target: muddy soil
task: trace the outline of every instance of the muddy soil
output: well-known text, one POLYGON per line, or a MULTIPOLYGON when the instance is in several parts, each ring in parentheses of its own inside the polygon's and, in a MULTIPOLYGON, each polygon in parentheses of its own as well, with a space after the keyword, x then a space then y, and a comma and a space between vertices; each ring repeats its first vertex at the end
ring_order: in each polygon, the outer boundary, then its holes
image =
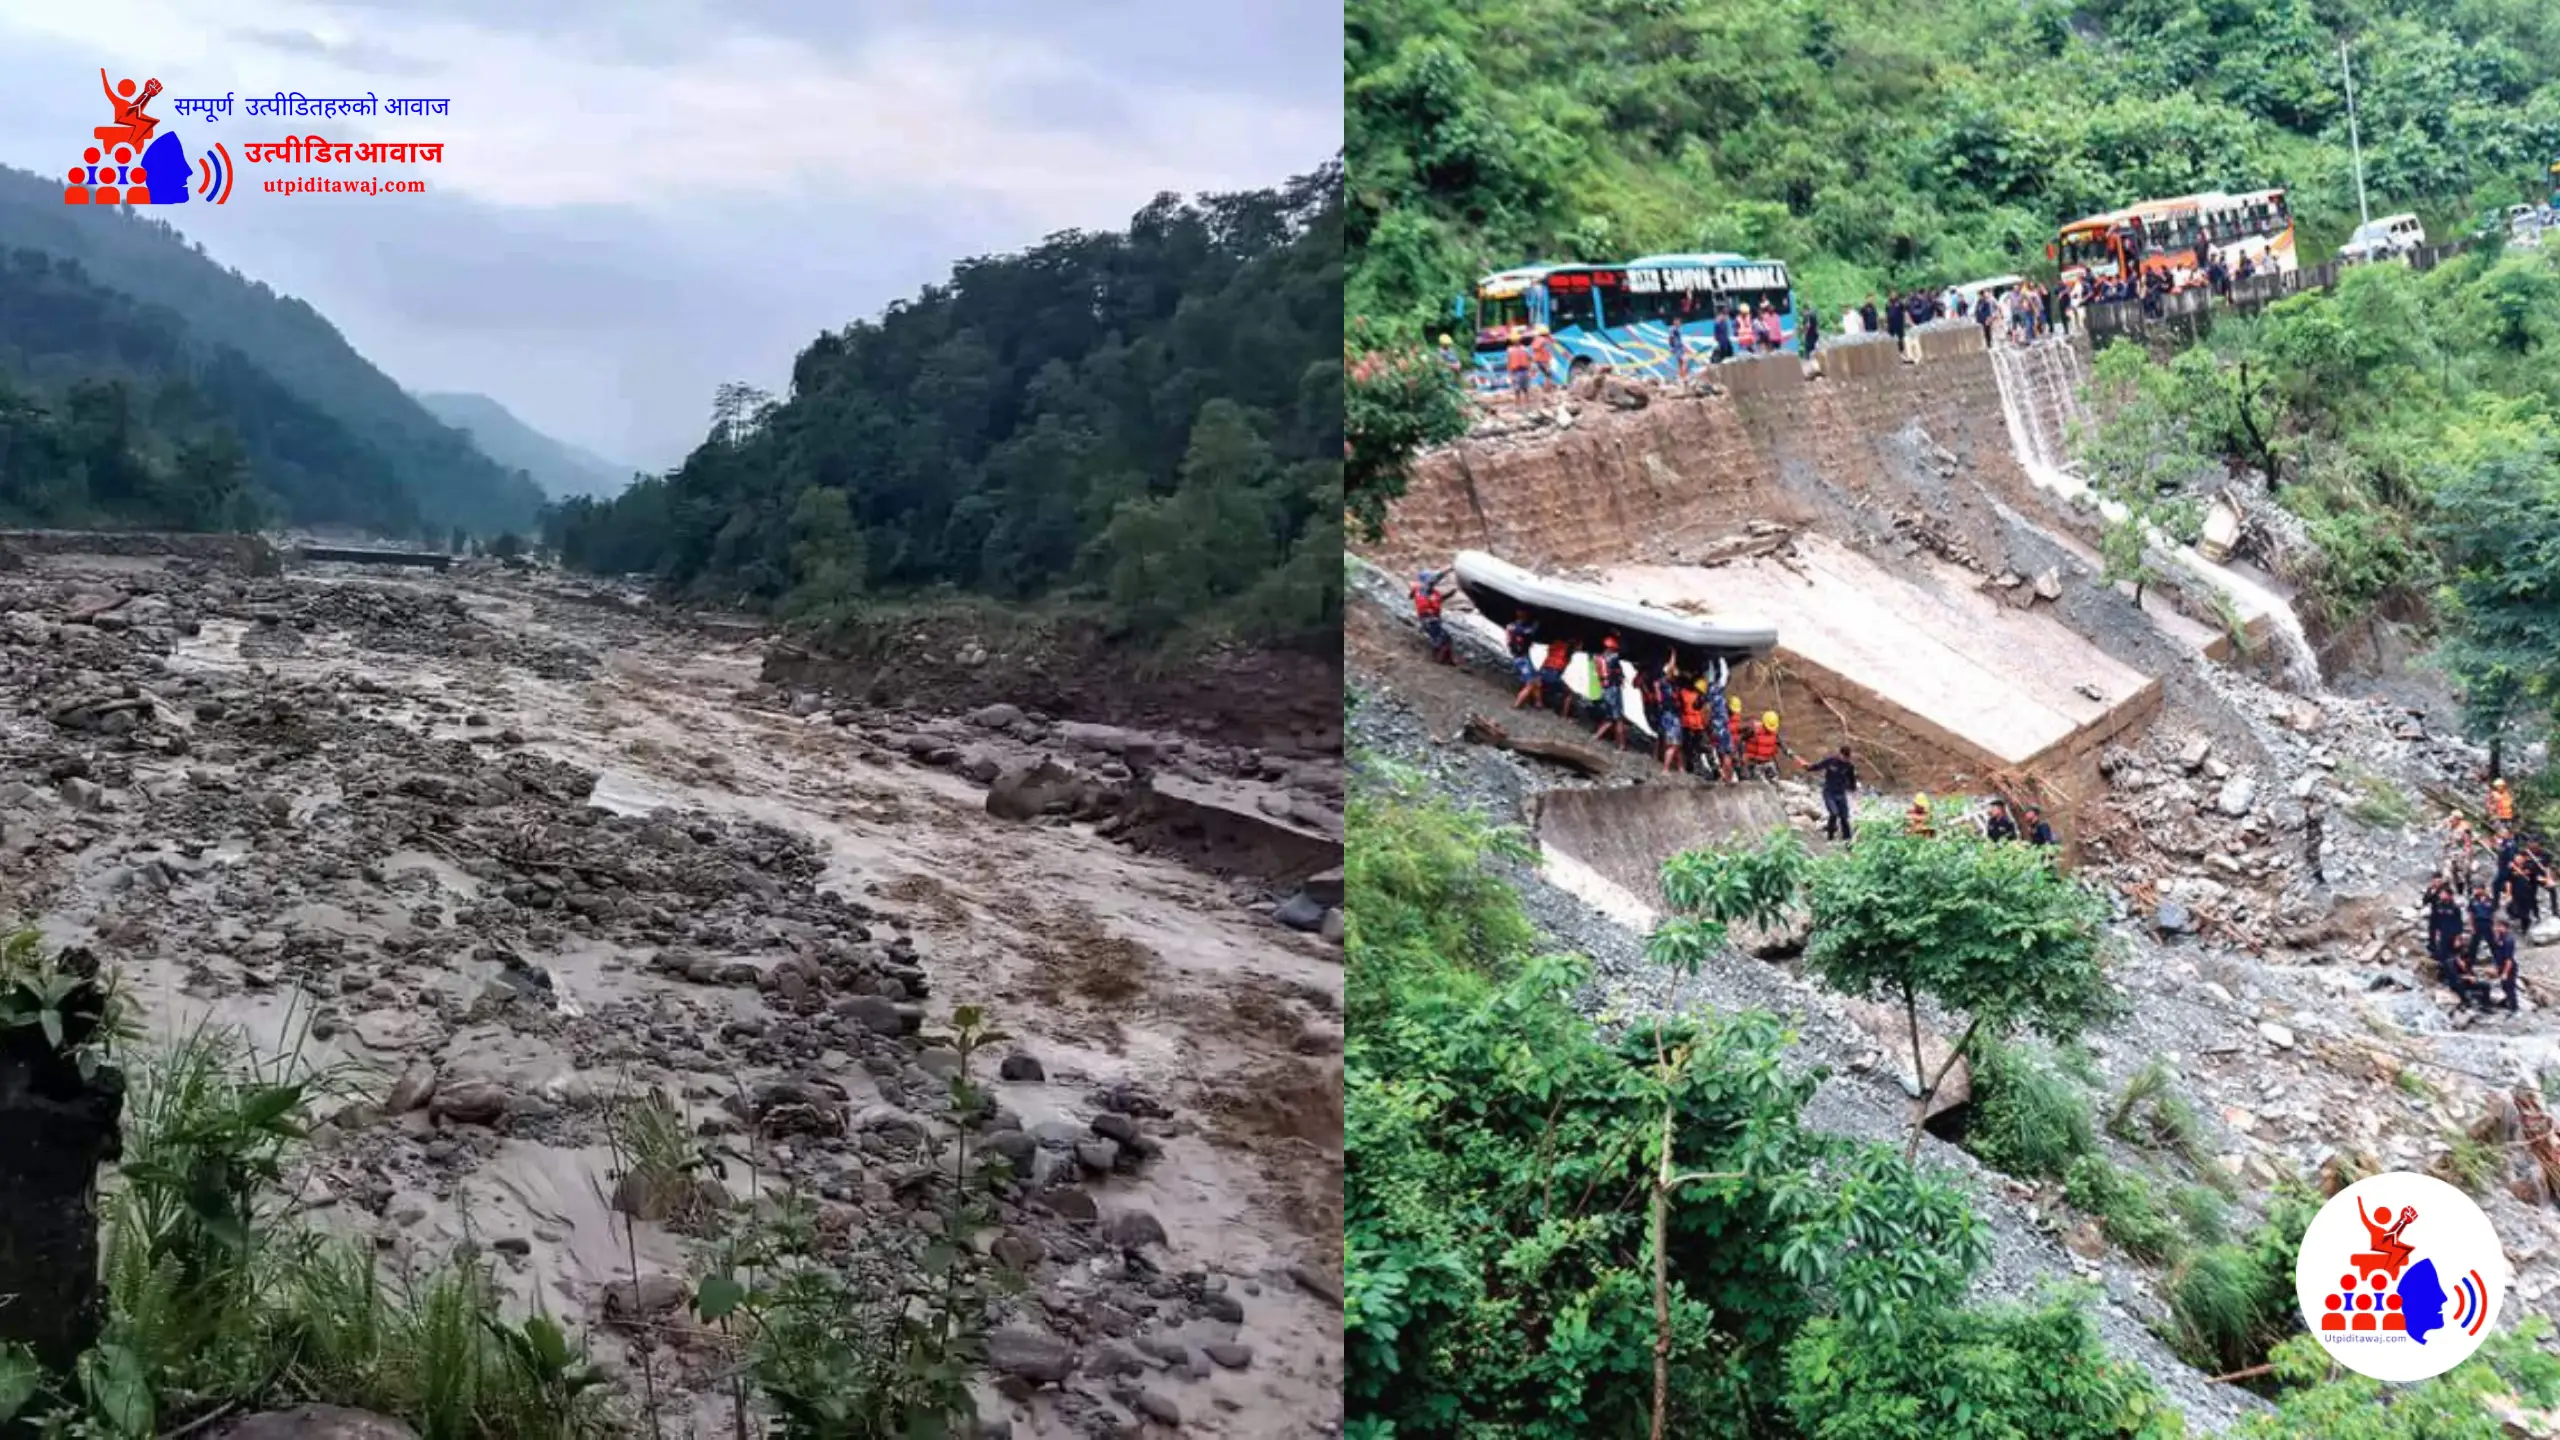
POLYGON ((1014 704, 1074 721, 1139 726, 1246 744, 1275 753, 1340 758, 1342 665, 1338 653, 1237 647, 1219 649, 1174 665, 1119 645, 1089 623, 1062 621, 1003 634, 956 611, 902 623, 892 634, 870 636, 857 645, 830 645, 809 639, 775 643, 767 655, 761 676, 774 683, 887 705, 950 713, 998 703, 1014 704))
POLYGON ((1104 790, 1128 784, 1133 752, 1156 774, 1339 841, 1340 774, 1316 745, 1271 755, 1218 738, 1061 724, 1028 703, 989 715, 825 702, 760 680, 767 643, 748 626, 664 624, 585 585, 499 573, 389 578, 325 566, 251 580, 182 559, 46 556, 0 578, 0 672, 19 705, 0 719, 0 854, 13 906, 58 941, 90 944, 128 979, 163 1035, 207 1018, 370 1079, 316 1134, 295 1182, 329 1222, 370 1238, 394 1264, 476 1242, 518 1300, 572 1318, 626 1381, 647 1346, 666 1435, 730 1433, 712 1390, 729 1360, 678 1304, 700 1246, 678 1228, 619 1215, 612 1114, 651 1089, 672 1096, 702 1141, 749 1157, 707 1201, 734 1208, 787 1189, 816 1201, 822 1235, 920 1223, 953 1053, 926 1041, 960 1004, 982 1005, 1014 1040, 983 1057, 1000 1108, 971 1141, 1016 1168, 981 1246, 1027 1271, 981 1397, 989 1434, 1124 1435, 1177 1416, 1182 1434, 1248 1437, 1334 1433, 1340 1424, 1340 952, 1299 915, 1274 923, 1286 877, 1223 874, 1116 843, 1088 821, 996 819, 983 784, 1044 760, 1104 790), (606 1325, 607 1296, 645 1311, 648 1324, 606 1325))

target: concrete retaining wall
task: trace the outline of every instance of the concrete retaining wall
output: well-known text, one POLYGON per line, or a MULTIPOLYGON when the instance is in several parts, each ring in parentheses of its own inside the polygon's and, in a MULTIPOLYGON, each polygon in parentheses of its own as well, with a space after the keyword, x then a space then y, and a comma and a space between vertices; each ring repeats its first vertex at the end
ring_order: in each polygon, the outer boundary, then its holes
POLYGON ((1385 539, 1364 551, 1399 572, 1445 562, 1459 549, 1481 549, 1533 568, 1554 569, 1649 560, 1676 560, 1756 519, 1803 525, 1821 518, 1785 484, 1787 471, 1808 468, 1854 496, 1888 467, 1884 447, 1915 423, 2006 497, 2032 504, 2037 494, 2012 457, 1995 374, 1976 327, 1956 325, 1945 355, 1861 373, 1863 354, 1841 374, 1765 387, 1760 374, 1722 397, 1659 396, 1647 410, 1623 415, 1587 408, 1578 424, 1559 435, 1463 442, 1420 458, 1405 496, 1391 508, 1385 539), (1968 353, 1957 342, 1969 331, 1975 342, 1968 353))

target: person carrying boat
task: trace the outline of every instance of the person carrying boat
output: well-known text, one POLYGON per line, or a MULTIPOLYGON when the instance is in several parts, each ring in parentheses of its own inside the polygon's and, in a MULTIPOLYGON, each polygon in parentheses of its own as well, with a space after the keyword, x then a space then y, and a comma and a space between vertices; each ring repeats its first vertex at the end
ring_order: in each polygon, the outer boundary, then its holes
POLYGON ((1775 782, 1777 778, 1777 760, 1779 752, 1779 714, 1773 710, 1764 713, 1748 735, 1743 752, 1746 772, 1750 778, 1775 782))
POLYGON ((1623 706, 1623 689, 1626 676, 1617 635, 1607 635, 1594 661, 1598 684, 1596 707, 1601 721, 1593 739, 1611 741, 1621 750, 1626 749, 1628 729, 1623 706))
POLYGON ((1512 709, 1524 708, 1536 696, 1538 689, 1537 670, 1531 654, 1538 628, 1526 606, 1517 610, 1516 619, 1506 629, 1506 640, 1515 682, 1519 686, 1512 709))
POLYGON ((1538 674, 1538 687, 1541 698, 1541 708, 1552 701, 1558 708, 1558 712, 1567 719, 1573 718, 1576 709, 1575 696, 1566 680, 1576 651, 1573 642, 1569 637, 1551 643, 1546 647, 1538 674))
POLYGON ((1443 607, 1452 592, 1440 589, 1441 575, 1427 570, 1420 573, 1410 593, 1416 616, 1434 660, 1444 665, 1454 665, 1454 646, 1443 619, 1443 607))

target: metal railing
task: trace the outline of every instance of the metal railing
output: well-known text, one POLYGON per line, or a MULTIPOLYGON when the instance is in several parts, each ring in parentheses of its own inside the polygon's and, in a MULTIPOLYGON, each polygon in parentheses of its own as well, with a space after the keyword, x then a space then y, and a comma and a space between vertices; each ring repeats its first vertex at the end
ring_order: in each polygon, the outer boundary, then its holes
MULTIPOLYGON (((2088 306, 2083 312, 2091 340, 2099 342, 2162 327, 2193 331, 2218 308, 2253 310, 2304 291, 2334 289, 2343 271, 2354 267, 2334 259, 2317 266, 2232 281, 2227 300, 2201 286, 2161 297, 2157 314, 2148 314, 2142 302, 2135 300, 2088 306)), ((2469 240, 2421 247, 2408 253, 2404 262, 2424 273, 2470 248, 2469 240)), ((2398 263, 2398 256, 2363 263, 2398 263)))

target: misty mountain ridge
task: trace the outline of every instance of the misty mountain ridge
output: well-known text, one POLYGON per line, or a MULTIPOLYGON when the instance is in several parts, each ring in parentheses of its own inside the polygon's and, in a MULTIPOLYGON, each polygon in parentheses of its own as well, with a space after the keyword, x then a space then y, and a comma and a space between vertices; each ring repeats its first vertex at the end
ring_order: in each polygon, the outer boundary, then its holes
MULTIPOLYGON (((174 340, 185 361, 163 346, 150 362, 155 385, 186 378, 190 403, 221 387, 205 384, 208 365, 235 372, 230 392, 274 389, 332 423, 329 445, 348 440, 364 460, 358 485, 381 493, 336 496, 333 508, 379 517, 414 515, 416 532, 440 537, 456 526, 483 534, 530 531, 546 497, 531 477, 484 454, 464 432, 447 424, 366 359, 311 305, 209 259, 200 246, 145 209, 111 210, 65 206, 60 181, 0 165, 0 255, 23 250, 78 263, 76 273, 21 265, 16 272, 46 289, 45 305, 68 303, 71 290, 100 290, 130 301, 134 315, 155 314, 154 333, 174 340), (235 374, 245 365, 256 381, 235 374)), ((303 513, 296 495, 312 493, 309 483, 280 484, 262 472, 265 456, 326 448, 296 442, 289 432, 302 423, 270 398, 254 406, 222 403, 216 406, 248 455, 248 481, 285 503, 284 520, 331 518, 303 513)), ((105 342, 81 347, 64 331, 45 346, 55 389, 80 369, 111 375, 137 368, 105 342)), ((95 294, 79 300, 102 314, 123 312, 95 294)))
POLYGON ((551 500, 585 497, 611 499, 628 486, 635 468, 608 460, 583 448, 544 433, 521 420, 498 401, 476 393, 438 392, 415 394, 416 401, 443 422, 470 435, 480 450, 501 465, 527 473, 551 500))

